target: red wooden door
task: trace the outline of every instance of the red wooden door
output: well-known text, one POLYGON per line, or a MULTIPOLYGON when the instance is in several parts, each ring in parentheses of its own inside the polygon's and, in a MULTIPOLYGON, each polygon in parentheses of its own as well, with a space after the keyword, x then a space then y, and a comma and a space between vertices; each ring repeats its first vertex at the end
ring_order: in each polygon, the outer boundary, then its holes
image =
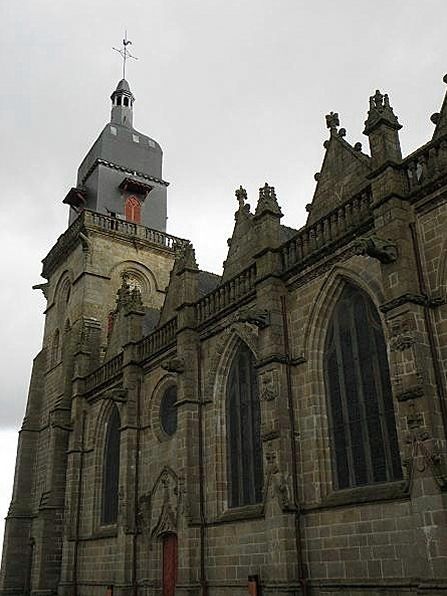
POLYGON ((178 553, 177 536, 174 534, 168 534, 163 537, 163 596, 175 596, 175 590, 177 579, 178 553))

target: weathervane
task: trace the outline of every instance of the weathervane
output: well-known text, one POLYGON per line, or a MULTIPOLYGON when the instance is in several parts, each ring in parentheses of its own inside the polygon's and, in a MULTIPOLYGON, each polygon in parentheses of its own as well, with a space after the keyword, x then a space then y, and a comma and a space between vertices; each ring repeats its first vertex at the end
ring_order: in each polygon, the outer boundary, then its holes
POLYGON ((128 49, 127 46, 129 45, 133 45, 131 41, 127 39, 127 31, 126 29, 124 39, 122 40, 123 48, 124 49, 120 49, 113 47, 112 49, 116 51, 122 56, 123 62, 123 79, 127 78, 126 77, 126 62, 128 58, 131 58, 135 60, 138 60, 138 58, 132 55, 128 49))

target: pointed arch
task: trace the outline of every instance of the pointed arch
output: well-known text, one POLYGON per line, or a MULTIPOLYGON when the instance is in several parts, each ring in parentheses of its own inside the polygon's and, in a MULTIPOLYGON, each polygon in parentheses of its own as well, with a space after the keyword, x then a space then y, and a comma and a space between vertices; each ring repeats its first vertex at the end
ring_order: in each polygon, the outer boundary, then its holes
POLYGON ((369 275, 366 271, 361 275, 355 271, 347 267, 341 266, 336 266, 331 271, 318 292, 308 319, 306 327, 303 334, 304 342, 304 354, 308 354, 311 350, 321 350, 324 344, 329 318, 334 307, 346 284, 354 285, 366 293, 371 299, 377 308, 385 302, 384 296, 381 287, 375 278, 369 275))
POLYGON ((243 343, 249 348, 256 362, 258 358, 258 350, 257 329, 244 323, 236 322, 220 334, 214 351, 210 356, 206 364, 207 374, 204 380, 204 393, 212 404, 214 413, 211 417, 213 439, 209 444, 209 449, 214 451, 214 459, 211 473, 214 477, 214 483, 215 496, 212 507, 215 507, 215 515, 223 514, 229 508, 229 482, 228 455, 229 451, 228 438, 227 403, 227 391, 230 369, 239 345, 243 343))
POLYGON ((227 466, 228 490, 228 500, 230 508, 262 503, 263 474, 261 430, 261 416, 258 383, 254 356, 245 342, 239 341, 231 362, 226 385, 227 466))
POLYGON ((401 479, 402 475, 386 346, 382 323, 377 309, 368 294, 351 283, 345 283, 337 299, 328 322, 324 346, 323 363, 332 457, 334 486, 340 489, 401 479))
POLYGON ((119 411, 115 404, 113 404, 106 423, 103 462, 102 495, 101 518, 101 523, 105 525, 117 523, 118 515, 119 493, 120 453, 120 433, 121 421, 119 411))
POLYGON ((385 302, 383 292, 380 283, 371 270, 357 268, 353 270, 352 265, 356 266, 355 257, 348 265, 339 265, 332 268, 312 299, 312 305, 304 326, 299 330, 297 342, 298 353, 304 355, 306 364, 303 369, 303 390, 307 391, 312 401, 314 416, 314 425, 309 435, 315 448, 322 455, 315 461, 314 480, 316 493, 321 497, 327 496, 335 487, 333 469, 333 443, 330 428, 331 423, 326 392, 324 361, 324 353, 327 335, 332 314, 339 298, 347 285, 351 285, 364 292, 371 300, 375 307, 380 318, 384 334, 388 334, 384 319, 378 307, 385 302))

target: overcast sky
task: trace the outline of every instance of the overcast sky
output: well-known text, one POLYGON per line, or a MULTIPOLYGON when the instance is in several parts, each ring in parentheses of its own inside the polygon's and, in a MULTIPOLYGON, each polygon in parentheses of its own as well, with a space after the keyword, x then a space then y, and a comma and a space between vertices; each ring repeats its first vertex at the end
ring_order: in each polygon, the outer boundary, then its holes
POLYGON ((130 61, 127 78, 136 97, 134 126, 159 141, 164 151, 164 178, 171 183, 168 192, 168 232, 193 240, 200 267, 220 273, 236 207, 234 189, 241 184, 248 189, 250 203, 255 207, 258 189, 265 181, 275 186, 287 226, 298 227, 305 222, 304 205, 311 201, 315 183, 312 175, 320 169, 326 132, 324 115, 337 110, 348 141, 368 143, 362 132, 370 95, 377 89, 390 94, 391 103, 404 127, 400 135, 405 154, 429 140, 433 127, 428 117, 440 108, 445 89, 441 79, 447 70, 445 31, 446 0, 306 0, 153 0, 149 1, 81 0, 62 2, 37 0, 0 2, 2 97, 0 104, 2 208, 0 212, 2 279, 0 301, 3 357, 0 361, 1 388, 0 397, 0 515, 5 514, 11 491, 17 429, 23 415, 32 358, 41 347, 44 300, 31 286, 40 282, 41 260, 67 226, 67 209, 60 201, 75 183, 77 167, 110 116, 110 95, 121 75, 120 57, 110 48, 120 45, 125 27, 139 61, 130 61))

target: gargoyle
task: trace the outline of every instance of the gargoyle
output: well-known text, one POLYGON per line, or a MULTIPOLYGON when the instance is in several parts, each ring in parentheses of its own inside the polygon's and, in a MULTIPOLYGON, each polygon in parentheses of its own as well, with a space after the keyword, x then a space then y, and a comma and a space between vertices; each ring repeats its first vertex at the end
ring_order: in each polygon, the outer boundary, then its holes
POLYGON ((169 372, 182 373, 185 371, 185 363, 183 357, 174 357, 161 362, 161 368, 169 372))
POLYGON ((361 255, 366 255, 379 260, 381 263, 388 264, 396 261, 398 256, 397 246, 396 243, 390 240, 385 240, 375 236, 370 236, 372 237, 360 238, 356 244, 356 254, 361 255))
POLYGON ((240 312, 237 320, 241 322, 246 322, 255 326, 262 329, 266 327, 270 324, 270 314, 267 310, 263 309, 248 309, 240 312))

